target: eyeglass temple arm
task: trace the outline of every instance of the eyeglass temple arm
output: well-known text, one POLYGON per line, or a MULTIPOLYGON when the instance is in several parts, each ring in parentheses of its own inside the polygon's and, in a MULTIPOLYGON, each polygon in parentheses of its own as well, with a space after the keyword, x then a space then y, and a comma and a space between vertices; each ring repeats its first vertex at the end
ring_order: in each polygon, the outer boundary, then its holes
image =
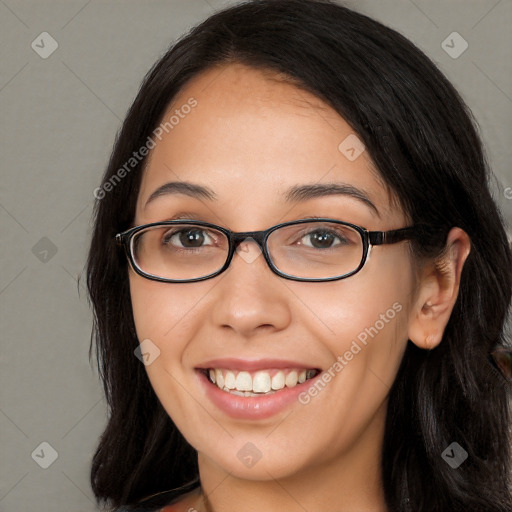
POLYGON ((400 228, 402 229, 393 230, 385 232, 379 231, 374 231, 368 232, 369 237, 369 241, 371 245, 378 245, 391 244, 399 242, 407 239, 416 238, 417 230, 413 227, 400 228))

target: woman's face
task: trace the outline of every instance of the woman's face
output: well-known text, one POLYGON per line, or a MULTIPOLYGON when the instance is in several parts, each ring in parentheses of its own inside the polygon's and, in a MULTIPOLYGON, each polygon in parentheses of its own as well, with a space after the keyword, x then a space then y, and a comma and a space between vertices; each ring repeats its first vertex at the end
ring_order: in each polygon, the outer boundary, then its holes
MULTIPOLYGON (((227 271, 211 279, 190 283, 163 283, 144 279, 130 270, 130 289, 138 338, 152 355, 146 369, 156 394, 173 421, 199 454, 200 465, 249 480, 281 478, 305 471, 350 464, 355 471, 378 466, 388 392, 393 382, 408 339, 409 314, 414 294, 414 277, 407 242, 374 247, 365 268, 349 279, 327 282, 302 282, 287 280, 271 272, 255 242, 242 243, 227 271), (258 389, 280 388, 260 397, 240 396, 220 389, 207 378, 208 369, 218 370, 216 381, 248 382, 258 389), (300 384, 306 370, 321 370, 315 377, 300 384)), ((314 216, 342 220, 373 230, 390 230, 407 226, 407 218, 391 202, 364 149, 359 146, 350 126, 326 104, 300 89, 248 67, 232 65, 203 72, 183 89, 163 118, 174 116, 171 129, 162 130, 149 157, 138 198, 135 225, 169 220, 176 216, 215 223, 235 231, 260 231, 283 222, 314 216), (187 182, 207 188, 215 198, 168 191, 147 202, 155 190, 169 182, 187 182), (292 201, 285 198, 292 186, 336 184, 346 187, 339 193, 325 192, 292 201)))

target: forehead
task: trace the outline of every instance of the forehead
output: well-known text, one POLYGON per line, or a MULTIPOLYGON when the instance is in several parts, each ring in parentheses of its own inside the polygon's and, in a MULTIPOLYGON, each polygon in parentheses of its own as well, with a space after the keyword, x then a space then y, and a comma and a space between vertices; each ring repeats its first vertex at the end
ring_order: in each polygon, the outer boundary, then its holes
POLYGON ((348 123, 323 101, 272 72, 259 70, 238 64, 230 64, 208 70, 191 80, 175 98, 165 113, 160 126, 160 135, 148 158, 140 189, 136 216, 143 217, 145 202, 156 188, 169 181, 187 181, 202 184, 213 190, 225 208, 243 205, 247 209, 264 203, 268 208, 283 202, 285 190, 295 184, 342 182, 366 191, 383 210, 389 210, 389 197, 366 151, 357 156, 363 147, 348 123))

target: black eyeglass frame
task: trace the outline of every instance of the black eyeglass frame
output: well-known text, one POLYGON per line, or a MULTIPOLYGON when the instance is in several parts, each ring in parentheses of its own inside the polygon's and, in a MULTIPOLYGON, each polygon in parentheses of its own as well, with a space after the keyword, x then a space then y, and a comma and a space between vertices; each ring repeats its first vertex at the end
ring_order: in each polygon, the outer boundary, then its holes
POLYGON ((333 281, 347 278, 359 272, 367 262, 370 251, 370 247, 374 246, 392 244, 416 238, 417 232, 415 227, 411 226, 389 231, 369 231, 362 227, 346 222, 328 218, 312 218, 308 219, 301 219, 278 224, 262 231, 240 232, 234 232, 226 228, 207 222, 181 219, 151 223, 137 226, 115 235, 116 244, 123 246, 127 257, 134 271, 142 277, 156 281, 174 283, 185 283, 201 281, 215 277, 225 271, 229 266, 239 244, 248 238, 252 238, 258 245, 270 269, 277 275, 286 279, 307 282, 322 282, 333 281), (267 241, 271 233, 285 226, 316 222, 328 222, 350 227, 360 234, 363 244, 363 250, 361 262, 357 268, 349 273, 328 278, 303 278, 284 273, 275 267, 268 252, 267 241), (153 226, 191 225, 214 229, 226 235, 229 243, 229 249, 225 264, 218 270, 203 277, 179 280, 164 278, 144 272, 135 262, 131 248, 134 235, 153 226))

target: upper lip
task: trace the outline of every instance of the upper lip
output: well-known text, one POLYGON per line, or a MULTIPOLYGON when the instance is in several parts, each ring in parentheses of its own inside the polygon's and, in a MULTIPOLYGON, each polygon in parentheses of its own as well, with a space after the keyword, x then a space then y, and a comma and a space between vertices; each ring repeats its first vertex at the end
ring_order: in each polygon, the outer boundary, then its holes
POLYGON ((210 360, 195 367, 202 370, 211 369, 244 370, 247 371, 254 371, 278 368, 307 369, 317 369, 319 368, 305 363, 296 361, 277 359, 259 359, 255 360, 231 358, 221 358, 210 360))

